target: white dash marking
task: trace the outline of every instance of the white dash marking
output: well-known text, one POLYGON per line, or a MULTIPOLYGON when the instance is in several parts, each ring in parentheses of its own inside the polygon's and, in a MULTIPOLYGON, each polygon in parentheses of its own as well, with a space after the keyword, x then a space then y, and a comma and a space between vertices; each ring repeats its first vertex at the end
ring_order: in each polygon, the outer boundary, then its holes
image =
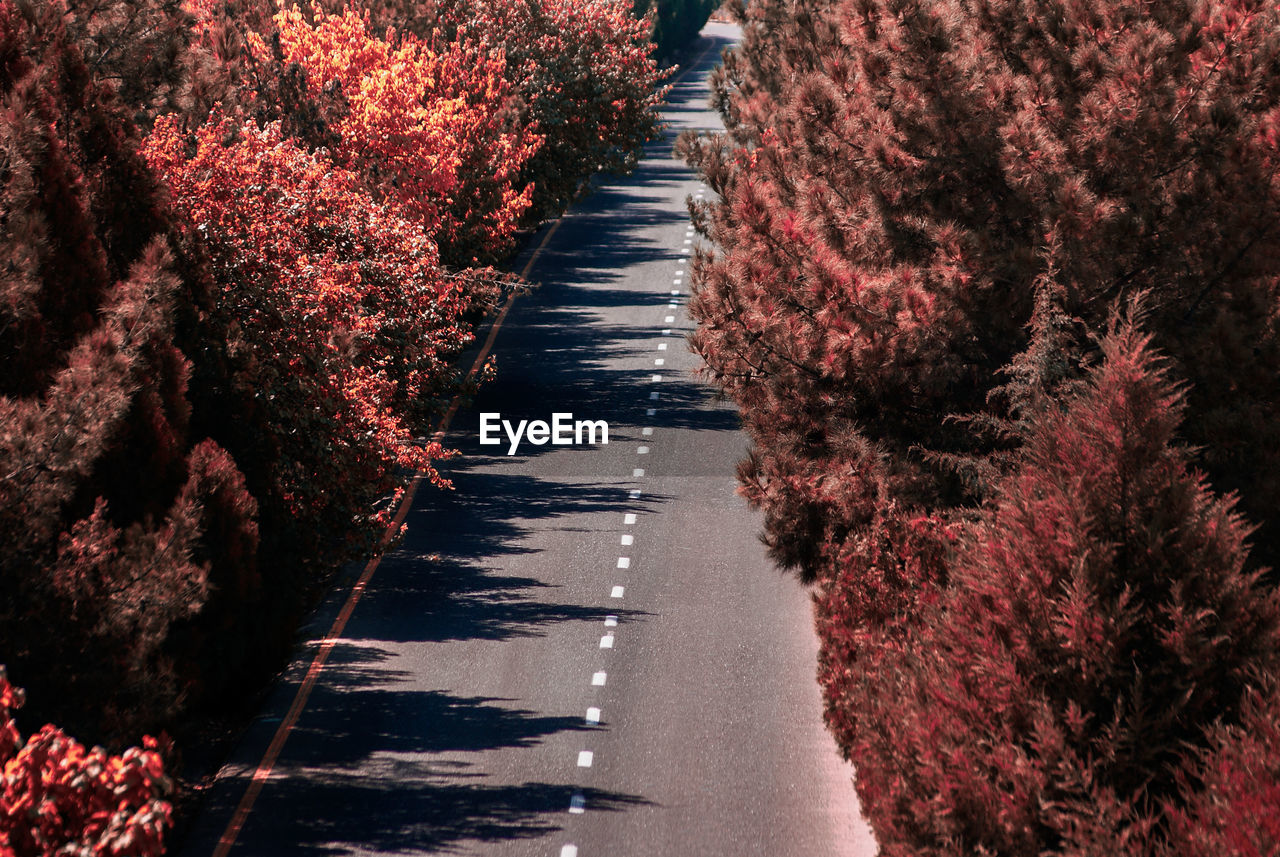
POLYGON ((656 391, 652 391, 649 396, 650 400, 659 400, 659 393, 656 391))
POLYGON ((589 707, 586 712, 585 719, 587 723, 598 724, 601 718, 601 710, 597 707, 589 707))
POLYGON ((603 671, 593 673, 592 682, 592 686, 605 686, 607 679, 607 673, 603 671))
POLYGON ((644 469, 640 468, 634 468, 633 471, 633 478, 644 477, 645 473, 644 469))
POLYGON ((607 634, 601 637, 599 647, 602 649, 612 649, 614 645, 614 634, 607 634))
POLYGON ((662 330, 662 334, 665 335, 670 335, 671 333, 671 328, 667 328, 662 330))
POLYGON ((678 290, 671 290, 671 295, 676 296, 680 295, 681 294, 680 290, 676 289, 678 290))
POLYGON ((617 561, 617 568, 622 569, 626 569, 630 567, 630 557, 619 557, 617 561))
POLYGON ((642 429, 642 436, 651 436, 653 433, 653 429, 650 427, 646 427, 642 429))
POLYGON ((648 446, 638 446, 637 449, 637 454, 643 455, 644 454, 648 454, 650 450, 648 446))
POLYGON ((660 343, 657 347, 658 350, 663 351, 667 350, 668 344, 666 343, 660 343))
POLYGON ((686 245, 691 245, 693 240, 691 237, 686 237, 683 242, 686 245))
POLYGON ((618 624, 618 616, 616 615, 610 614, 605 616, 604 622, 605 627, 616 627, 618 624))
POLYGON ((580 792, 572 794, 568 812, 575 814, 581 814, 585 812, 585 796, 580 792))
POLYGON ((684 274, 685 273, 685 269, 681 268, 676 271, 676 276, 680 276, 684 274))
POLYGON ((652 416, 656 415, 656 409, 652 408, 649 408, 645 410, 647 416, 652 416))
POLYGON ((592 751, 583 750, 578 753, 578 767, 591 767, 593 760, 593 755, 592 751))
POLYGON ((578 850, 575 844, 565 844, 560 851, 560 857, 578 857, 578 850))
POLYGON ((663 380, 663 376, 659 374, 655 374, 651 376, 651 382, 655 383, 659 383, 663 380))
POLYGON ((674 321, 674 316, 669 315, 665 317, 664 321, 667 323, 673 323, 674 321))
POLYGON ((624 546, 629 546, 633 544, 634 540, 634 536, 630 534, 623 534, 620 540, 620 544, 624 546))
POLYGON ((637 519, 636 514, 632 513, 626 513, 624 516, 624 525, 632 525, 636 523, 637 519))
POLYGON ((637 499, 640 497, 641 493, 640 489, 632 489, 628 492, 630 499, 637 499))
POLYGON ((668 308, 670 309, 674 309, 678 307, 678 303, 674 301, 673 301, 668 304, 668 308))
POLYGON ((623 598, 625 590, 623 586, 613 586, 611 592, 611 598, 623 598))

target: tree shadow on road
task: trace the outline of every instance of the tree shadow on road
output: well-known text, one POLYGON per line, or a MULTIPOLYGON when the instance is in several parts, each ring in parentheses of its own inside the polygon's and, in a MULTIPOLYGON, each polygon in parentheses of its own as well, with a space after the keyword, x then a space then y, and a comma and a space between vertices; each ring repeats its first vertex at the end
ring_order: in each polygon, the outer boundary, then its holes
POLYGON ((273 837, 269 808, 264 805, 246 827, 245 834, 264 847, 261 853, 289 857, 358 853, 365 854, 424 854, 456 851, 461 843, 489 843, 543 837, 562 829, 572 794, 582 792, 591 811, 617 811, 653 803, 641 797, 622 792, 535 781, 512 785, 486 785, 478 774, 472 783, 463 767, 400 763, 389 775, 375 779, 336 772, 319 777, 293 777, 274 788, 270 803, 280 807, 307 806, 310 822, 288 828, 287 835, 273 837))

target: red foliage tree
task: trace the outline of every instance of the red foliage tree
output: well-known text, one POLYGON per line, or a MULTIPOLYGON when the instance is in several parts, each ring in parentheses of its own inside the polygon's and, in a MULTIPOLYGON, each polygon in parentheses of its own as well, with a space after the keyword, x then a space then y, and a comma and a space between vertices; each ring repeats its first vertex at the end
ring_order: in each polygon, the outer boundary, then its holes
MULTIPOLYGON (((514 187, 523 167, 541 143, 533 125, 519 121, 512 84, 505 78, 506 64, 501 49, 481 50, 471 43, 449 42, 437 49, 414 36, 389 29, 384 40, 369 33, 368 16, 348 7, 341 15, 328 15, 316 4, 310 24, 296 5, 275 16, 283 57, 302 68, 314 90, 338 82, 351 107, 336 125, 342 143, 331 154, 342 165, 361 172, 384 200, 393 203, 437 240, 443 258, 456 267, 503 257, 510 249, 516 222, 529 206, 531 187, 514 187)), ((259 56, 267 56, 267 44, 259 37, 254 39, 259 56)))
POLYGON ((273 125, 264 130, 218 118, 196 131, 193 154, 174 120, 162 119, 146 142, 144 156, 169 186, 191 242, 207 251, 220 292, 210 325, 228 332, 227 355, 235 421, 219 431, 241 461, 251 462, 252 484, 272 531, 287 532, 306 557, 334 561, 332 553, 366 549, 385 525, 405 472, 422 471, 442 483, 431 462, 445 453, 438 443, 418 440, 423 418, 456 389, 458 379, 447 361, 472 339, 463 315, 475 304, 477 289, 463 278, 443 276, 433 246, 420 229, 372 200, 357 176, 299 148, 273 125))
POLYGON ((1239 724, 1222 725, 1213 731, 1210 747, 1187 771, 1183 802, 1171 808, 1171 824, 1167 844, 1159 851, 1160 857, 1266 857, 1280 852, 1280 697, 1273 688, 1251 694, 1239 724))
POLYGON ((481 53, 504 58, 506 78, 519 96, 517 125, 537 129, 544 142, 523 166, 516 187, 532 187, 531 204, 523 219, 528 226, 556 216, 589 191, 589 178, 599 171, 627 172, 635 166, 643 143, 658 136, 657 109, 665 92, 658 84, 664 73, 652 56, 652 22, 633 13, 631 0, 454 0, 450 2, 402 0, 385 0, 373 4, 376 21, 408 28, 423 38, 441 38, 475 46, 481 53))
POLYGON ((1169 823, 1160 808, 1183 803, 1182 773, 1209 744, 1209 730, 1239 723, 1257 675, 1274 675, 1280 664, 1280 601, 1246 565, 1248 529, 1229 500, 1215 498, 1174 438, 1185 404, 1143 336, 1126 320, 1102 340, 1103 361, 1058 404, 1050 404, 1030 422, 1021 465, 996 485, 992 502, 962 540, 948 571, 951 585, 906 626, 867 622, 828 596, 824 606, 828 640, 858 635, 847 697, 828 700, 836 723, 846 702, 855 713, 843 742, 857 767, 860 798, 885 855, 1149 854, 1169 823))
POLYGON ((52 725, 46 725, 23 743, 11 713, 24 703, 25 693, 9 684, 4 668, 0 669, 0 853, 9 857, 49 857, 70 854, 102 857, 157 857, 164 853, 163 837, 172 824, 170 804, 163 799, 173 788, 165 774, 158 741, 145 737, 143 748, 132 747, 117 757, 98 747, 88 749, 52 725))
POLYGON ((108 89, 94 82, 64 28, 66 9, 58 2, 30 8, 0 2, 0 91, 4 96, 0 133, 7 156, 0 182, 0 208, 7 226, 0 238, 7 273, 0 282, 0 356, 8 370, 0 383, 0 581, 7 595, 0 605, 0 646, 66 722, 81 732, 113 736, 172 717, 188 688, 167 648, 172 627, 198 612, 210 585, 252 578, 256 544, 255 508, 234 462, 216 443, 191 436, 187 390, 191 364, 176 342, 177 317, 203 287, 187 276, 192 261, 175 251, 162 198, 137 151, 128 117, 108 89))
MULTIPOLYGON (((760 0, 741 10, 746 31, 719 80, 719 100, 729 131, 725 137, 685 141, 686 152, 722 197, 695 214, 719 249, 695 263, 695 347, 739 405, 758 452, 749 478, 771 488, 793 512, 770 519, 767 534, 777 559, 812 577, 832 574, 840 547, 828 534, 855 530, 865 522, 838 519, 823 497, 850 470, 842 452, 863 435, 886 455, 889 496, 906 508, 947 509, 982 496, 989 470, 1017 441, 1005 433, 978 430, 1016 416, 1003 370, 1027 349, 1038 294, 1052 295, 1062 316, 1097 331, 1118 295, 1149 290, 1150 330, 1190 386, 1186 430, 1217 488, 1239 491, 1243 510, 1260 523, 1258 557, 1270 563, 1277 549, 1268 518, 1279 505, 1280 338, 1277 334, 1277 257, 1271 231, 1280 227, 1280 195, 1275 173, 1280 81, 1271 71, 1280 53, 1280 23, 1273 5, 1245 0, 1186 3, 1059 5, 1023 0, 794 3, 760 0)), ((1065 337, 1067 368, 1090 349, 1087 338, 1065 337)))

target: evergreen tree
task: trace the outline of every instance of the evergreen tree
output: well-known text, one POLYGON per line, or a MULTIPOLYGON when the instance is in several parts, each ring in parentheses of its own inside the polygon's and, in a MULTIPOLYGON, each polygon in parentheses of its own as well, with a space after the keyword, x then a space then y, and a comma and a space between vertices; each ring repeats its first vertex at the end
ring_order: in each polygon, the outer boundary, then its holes
POLYGON ((739 9, 745 40, 727 56, 717 95, 728 134, 684 141, 685 151, 722 198, 695 211, 695 219, 718 248, 695 262, 692 311, 701 323, 693 342, 722 386, 737 400, 757 451, 745 471, 751 496, 766 506, 767 538, 776 559, 812 578, 832 574, 845 538, 869 523, 834 500, 862 468, 847 453, 869 440, 885 458, 886 495, 904 509, 949 510, 981 498, 995 468, 1017 444, 1006 432, 983 430, 1017 417, 1006 370, 1027 350, 1039 295, 1050 294, 1059 314, 1077 326, 1062 364, 1076 367, 1091 347, 1079 329, 1099 330, 1116 297, 1148 291, 1151 333, 1190 387, 1185 429, 1217 489, 1238 491, 1242 508, 1258 524, 1257 559, 1273 564, 1280 546, 1269 518, 1280 503, 1280 338, 1277 334, 1277 262, 1273 232, 1280 224, 1274 154, 1280 116, 1280 26, 1274 6, 1252 0, 1068 3, 1033 0, 859 0, 812 3, 759 0, 739 9))
POLYGON ((110 737, 171 717, 187 689, 166 646, 172 627, 197 613, 211 587, 252 578, 256 543, 255 505, 234 462, 217 444, 190 434, 189 360, 174 342, 176 317, 197 300, 198 284, 180 276, 192 261, 174 252, 160 193, 136 150, 130 120, 110 91, 94 81, 65 29, 66 9, 57 3, 24 8, 6 0, 0 6, 0 92, 5 96, 0 131, 7 157, 0 185, 0 253, 7 262, 0 288, 0 358, 7 369, 0 381, 0 581, 0 645, 10 666, 79 733, 110 737))
MULTIPOLYGON (((961 539, 951 563, 946 594, 918 610, 914 621, 896 626, 825 606, 825 618, 860 638, 845 698, 831 702, 837 720, 844 704, 857 711, 844 742, 857 768, 860 798, 885 855, 1151 854, 1171 825, 1165 813, 1199 801, 1198 819, 1217 805, 1185 777, 1211 745, 1210 732, 1246 723, 1250 695, 1259 675, 1274 675, 1280 664, 1280 601, 1246 565, 1248 528, 1229 500, 1214 497, 1175 438, 1186 397, 1172 385, 1145 337, 1127 319, 1101 341, 1103 361, 1058 404, 1050 403, 1031 421, 1021 465, 995 485, 992 502, 961 539)), ((1222 792, 1220 772, 1227 749, 1210 767, 1208 788, 1222 792)), ((1277 746, 1253 754, 1253 761, 1275 769, 1277 746)))

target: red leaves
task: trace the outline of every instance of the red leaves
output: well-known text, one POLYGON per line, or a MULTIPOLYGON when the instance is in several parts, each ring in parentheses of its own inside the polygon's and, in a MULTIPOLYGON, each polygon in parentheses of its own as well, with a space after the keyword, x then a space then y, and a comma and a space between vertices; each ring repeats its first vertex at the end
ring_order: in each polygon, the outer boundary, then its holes
POLYGON ((1273 240, 1280 221, 1275 145, 1280 109, 1280 11, 1256 0, 1177 4, 984 4, 840 0, 801 5, 760 0, 744 11, 750 22, 716 82, 728 133, 680 144, 720 197, 694 214, 717 250, 694 263, 695 348, 740 409, 754 446, 740 473, 749 498, 762 507, 771 555, 821 585, 818 617, 828 721, 858 768, 859 790, 886 854, 1149 853, 1168 823, 1152 802, 1180 800, 1175 775, 1216 717, 1235 722, 1252 671, 1276 672, 1275 605, 1251 569, 1280 555, 1280 267, 1273 240), (1133 295, 1143 295, 1145 335, 1109 319, 1133 295), (1246 526, 1227 496, 1261 525, 1246 567, 1246 526), (908 525, 933 520, 932 533, 908 525))
POLYGON ((535 0, 513 3, 502 0, 467 0, 438 10, 437 29, 456 34, 457 41, 482 48, 505 60, 504 76, 522 101, 516 125, 538 130, 544 141, 521 170, 522 179, 532 185, 531 207, 525 221, 532 223, 554 216, 588 191, 587 181, 597 170, 628 171, 634 164, 642 144, 658 135, 656 108, 665 93, 657 84, 664 73, 651 57, 650 24, 634 15, 631 0, 535 0))
POLYGON ((431 462, 445 453, 438 443, 419 444, 412 416, 452 384, 447 360, 471 339, 461 317, 477 297, 463 293, 463 281, 442 277, 433 245, 419 228, 371 199, 358 176, 299 149, 274 126, 265 130, 218 120, 197 130, 194 155, 187 158, 185 140, 172 120, 160 120, 143 152, 170 187, 177 205, 209 253, 221 293, 217 311, 235 331, 236 384, 256 401, 257 427, 277 452, 259 465, 268 468, 272 490, 291 515, 341 534, 354 530, 367 539, 374 537, 383 517, 368 514, 377 497, 395 489, 400 469, 421 470, 442 484, 431 462))
POLYGON ((161 743, 147 736, 142 749, 133 746, 117 757, 98 747, 88 749, 52 725, 46 725, 22 744, 11 713, 23 702, 21 691, 12 687, 0 666, 0 783, 0 854, 16 857, 52 857, 72 852, 97 857, 156 857, 164 853, 163 836, 172 824, 170 803, 162 799, 173 787, 164 772, 161 743))
MULTIPOLYGON (((437 239, 448 259, 463 264, 501 257, 509 247, 517 221, 528 207, 532 187, 516 187, 523 166, 542 143, 533 126, 511 122, 515 89, 504 75, 506 62, 501 51, 488 51, 456 41, 438 51, 415 37, 388 32, 386 41, 369 34, 368 18, 349 8, 341 15, 327 15, 316 6, 313 24, 308 24, 297 6, 282 9, 275 19, 286 60, 302 65, 313 88, 320 90, 334 80, 341 85, 351 109, 337 126, 343 145, 333 155, 338 164, 360 172, 381 196, 437 239)), ((257 38, 257 51, 264 55, 267 47, 257 38)))

